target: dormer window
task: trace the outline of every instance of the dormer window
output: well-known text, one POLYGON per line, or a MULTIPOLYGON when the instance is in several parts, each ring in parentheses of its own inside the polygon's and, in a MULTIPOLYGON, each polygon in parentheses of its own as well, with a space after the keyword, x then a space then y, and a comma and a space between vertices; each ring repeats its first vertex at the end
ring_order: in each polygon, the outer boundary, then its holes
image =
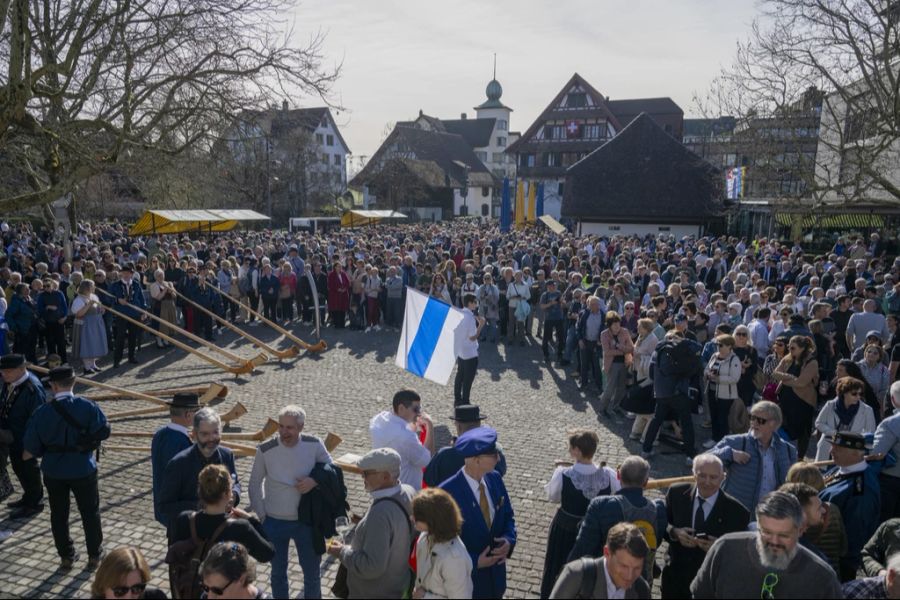
POLYGON ((566 106, 568 108, 581 108, 587 106, 586 93, 582 92, 571 92, 567 95, 566 106))

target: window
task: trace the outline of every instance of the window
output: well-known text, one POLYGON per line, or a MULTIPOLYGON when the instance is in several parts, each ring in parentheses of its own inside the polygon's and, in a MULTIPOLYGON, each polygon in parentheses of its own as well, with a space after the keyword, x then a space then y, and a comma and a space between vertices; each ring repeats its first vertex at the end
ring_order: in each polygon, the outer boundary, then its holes
POLYGON ((504 147, 506 146, 507 139, 508 138, 500 136, 502 137, 497 137, 497 146, 504 147))
POLYGON ((483 217, 485 217, 489 216, 490 208, 488 204, 482 204, 481 207, 481 213, 483 217))
POLYGON ((468 216, 468 208, 465 204, 459 207, 459 215, 462 216, 468 216))
POLYGON ((341 155, 337 154, 338 155, 334 155, 334 165, 339 166, 342 164, 341 155))
POLYGON ((552 167, 559 166, 560 157, 559 157, 558 153, 548 152, 543 154, 543 166, 552 167))
POLYGON ((566 106, 568 108, 578 108, 585 107, 587 103, 586 98, 586 94, 583 92, 578 92, 576 93, 569 93, 567 97, 566 106))
POLYGON ((620 231, 621 229, 621 227, 617 225, 610 225, 609 228, 610 231, 620 231))
POLYGON ((322 145, 324 142, 324 138, 323 134, 317 134, 315 135, 316 139, 316 142, 320 145, 322 145))
POLYGON ((564 184, 563 182, 559 182, 558 187, 558 197, 562 198, 564 193, 564 184))
POLYGON ((496 129, 500 131, 506 131, 508 125, 506 120, 501 119, 497 121, 496 129))
POLYGON ((333 146, 334 144, 334 136, 330 134, 326 136, 326 142, 327 146, 333 146))
POLYGON ((588 124, 583 126, 583 137, 586 139, 600 139, 600 126, 597 124, 588 124))
POLYGON ((329 164, 329 154, 325 153, 326 154, 322 154, 322 163, 326 165, 329 164))
POLYGON ((481 193, 483 197, 487 197, 488 196, 490 192, 490 188, 487 186, 482 186, 481 191, 481 193))
POLYGON ((671 227, 665 226, 660 226, 659 228, 658 226, 658 231, 663 232, 667 232, 671 231, 671 227))
POLYGON ((519 154, 519 167, 535 167, 535 154, 519 154))
POLYGON ((723 166, 729 167, 731 166, 735 166, 737 161, 737 155, 732 153, 733 154, 727 154, 723 155, 723 166))

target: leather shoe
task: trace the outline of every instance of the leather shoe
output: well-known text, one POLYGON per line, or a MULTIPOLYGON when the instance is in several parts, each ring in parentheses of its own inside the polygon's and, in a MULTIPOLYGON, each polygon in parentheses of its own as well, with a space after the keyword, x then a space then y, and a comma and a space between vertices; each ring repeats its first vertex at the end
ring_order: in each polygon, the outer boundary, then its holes
POLYGON ((13 520, 30 518, 42 512, 44 508, 44 504, 37 504, 39 505, 24 506, 17 508, 10 513, 9 518, 13 520))
POLYGON ((14 509, 22 507, 26 505, 24 498, 15 501, 11 501, 7 503, 7 507, 14 509))
POLYGON ((66 557, 61 559, 60 565, 60 569, 68 571, 72 569, 75 563, 79 558, 78 554, 74 554, 70 557, 66 557))

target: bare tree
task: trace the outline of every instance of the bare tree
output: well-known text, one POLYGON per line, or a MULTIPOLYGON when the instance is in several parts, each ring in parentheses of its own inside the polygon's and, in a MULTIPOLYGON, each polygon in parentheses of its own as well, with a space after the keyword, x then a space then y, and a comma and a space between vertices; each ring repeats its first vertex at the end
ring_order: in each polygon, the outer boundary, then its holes
POLYGON ((301 94, 316 95, 325 100, 341 66, 325 67, 322 52, 323 35, 316 35, 303 47, 293 47, 280 16, 291 6, 288 0, 0 0, 0 63, 8 66, 0 76, 0 145, 17 185, 3 190, 0 207, 3 212, 44 204, 74 190, 88 177, 118 163, 135 151, 173 155, 195 148, 204 149, 221 124, 240 111, 265 105, 270 98, 301 94))
POLYGON ((706 95, 697 101, 705 115, 732 115, 745 122, 761 117, 785 116, 803 101, 804 94, 811 88, 823 89, 829 94, 822 103, 818 150, 815 156, 814 177, 805 182, 806 195, 816 205, 825 202, 885 201, 900 204, 900 182, 897 178, 898 151, 900 142, 900 3, 895 0, 762 0, 763 16, 754 23, 748 40, 739 44, 733 64, 721 72, 706 95))

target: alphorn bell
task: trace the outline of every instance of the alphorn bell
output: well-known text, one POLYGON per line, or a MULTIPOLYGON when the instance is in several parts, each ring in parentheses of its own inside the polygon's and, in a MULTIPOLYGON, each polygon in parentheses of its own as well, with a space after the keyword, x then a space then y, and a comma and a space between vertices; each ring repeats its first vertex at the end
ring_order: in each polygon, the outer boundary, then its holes
MULTIPOLYGON (((158 390, 147 390, 142 393, 157 397, 168 397, 183 393, 195 393, 203 399, 207 402, 215 398, 225 398, 228 393, 228 389, 226 385, 218 383, 214 383, 206 386, 202 386, 178 388, 173 388, 158 390)), ((118 392, 107 392, 99 394, 93 394, 88 397, 94 401, 101 401, 114 400, 126 397, 131 397, 118 392)))
MULTIPOLYGON (((253 309, 246 305, 242 305, 246 310, 266 324, 282 334, 300 347, 310 352, 316 353, 321 352, 327 349, 327 344, 324 340, 320 340, 315 344, 310 344, 300 339, 287 330, 281 327, 253 309)), ((220 295, 225 296, 225 293, 213 286, 210 288, 220 295)))
MULTIPOLYGON (((78 377, 75 377, 75 382, 91 387, 108 390, 119 394, 123 397, 133 398, 147 401, 158 405, 164 408, 168 406, 165 401, 157 397, 151 395, 114 386, 78 377)), ((43 374, 48 374, 49 370, 45 368, 29 364, 28 369, 43 374)))
MULTIPOLYGON (((263 364, 268 361, 266 355, 261 353, 249 361, 210 342, 194 334, 172 324, 146 310, 126 302, 127 306, 152 319, 176 331, 187 338, 223 355, 236 363, 251 367, 249 373, 256 366, 263 364)), ((124 318, 130 322, 137 324, 155 335, 199 356, 204 356, 194 349, 182 343, 174 340, 169 336, 125 315, 117 310, 113 310, 115 316, 124 318)), ((112 294, 103 290, 98 290, 103 294, 112 298, 118 302, 118 298, 112 294)))
POLYGON ((261 349, 270 354, 280 359, 291 358, 299 355, 299 350, 295 345, 285 350, 278 350, 255 337, 223 318, 188 298, 176 290, 174 290, 177 296, 214 319, 261 349))

